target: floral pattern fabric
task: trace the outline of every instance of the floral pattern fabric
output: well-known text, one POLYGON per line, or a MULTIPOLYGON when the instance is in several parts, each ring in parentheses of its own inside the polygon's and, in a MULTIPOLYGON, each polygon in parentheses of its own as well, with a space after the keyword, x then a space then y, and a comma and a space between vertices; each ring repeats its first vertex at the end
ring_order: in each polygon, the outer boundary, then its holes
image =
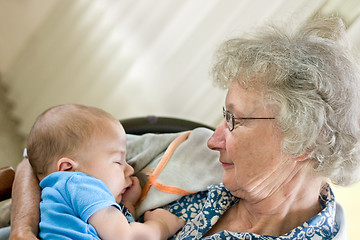
POLYGON ((165 208, 186 221, 186 225, 171 239, 198 239, 215 240, 220 239, 257 240, 292 239, 305 239, 310 240, 331 239, 338 233, 338 227, 335 220, 336 205, 334 196, 329 186, 324 187, 320 195, 322 211, 312 218, 283 236, 277 236, 261 235, 245 232, 238 232, 222 231, 210 236, 203 237, 224 213, 228 209, 240 200, 232 195, 222 184, 210 186, 207 191, 186 196, 165 208))
POLYGON ((125 206, 121 201, 119 204, 122 210, 120 211, 122 212, 129 223, 134 222, 135 222, 135 218, 134 217, 131 213, 125 206))

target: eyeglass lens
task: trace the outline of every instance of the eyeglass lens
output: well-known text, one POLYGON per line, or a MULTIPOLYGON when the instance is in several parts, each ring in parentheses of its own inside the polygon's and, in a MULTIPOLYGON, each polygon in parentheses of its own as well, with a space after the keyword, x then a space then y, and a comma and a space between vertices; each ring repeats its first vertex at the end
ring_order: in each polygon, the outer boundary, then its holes
POLYGON ((223 108, 223 115, 226 121, 228 127, 231 132, 234 128, 234 120, 233 115, 228 111, 224 109, 226 108, 223 108))

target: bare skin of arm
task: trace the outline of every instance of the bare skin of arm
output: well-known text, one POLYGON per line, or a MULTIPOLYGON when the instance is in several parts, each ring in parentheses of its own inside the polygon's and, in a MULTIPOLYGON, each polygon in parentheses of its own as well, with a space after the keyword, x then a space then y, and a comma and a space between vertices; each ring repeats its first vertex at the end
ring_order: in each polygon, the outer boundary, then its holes
POLYGON ((40 196, 41 191, 39 186, 39 182, 37 178, 33 172, 31 167, 27 159, 23 159, 21 163, 17 166, 12 192, 11 224, 11 229, 10 240, 26 240, 39 239, 36 237, 38 234, 38 227, 40 216, 39 206, 41 195, 40 196))
POLYGON ((118 209, 113 206, 109 206, 97 211, 89 218, 88 223, 94 226, 100 238, 106 240, 116 239, 129 240, 166 240, 177 232, 180 228, 184 226, 184 221, 167 211, 163 209, 158 209, 145 213, 145 222, 143 223, 133 222, 129 224, 123 214, 118 209))
MULTIPOLYGON (((133 222, 129 224, 123 213, 113 206, 109 206, 97 211, 89 218, 88 223, 94 226, 100 238, 106 240, 116 239, 129 240, 166 240, 177 232, 180 228, 184 226, 184 221, 167 211, 163 209, 158 209, 146 212, 144 218, 145 222, 143 223, 133 222)), ((132 184, 121 197, 124 204, 135 217, 135 208, 134 206, 138 200, 141 194, 141 187, 138 178, 133 176, 132 179, 132 184)))

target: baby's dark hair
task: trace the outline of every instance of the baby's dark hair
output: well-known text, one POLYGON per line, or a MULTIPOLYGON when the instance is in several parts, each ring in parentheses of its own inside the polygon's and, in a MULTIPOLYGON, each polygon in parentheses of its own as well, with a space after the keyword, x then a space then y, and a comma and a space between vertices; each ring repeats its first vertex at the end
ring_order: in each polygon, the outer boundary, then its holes
POLYGON ((111 121, 120 124, 112 115, 98 108, 76 104, 65 104, 50 108, 43 112, 36 120, 29 134, 27 141, 27 153, 29 161, 34 171, 38 178, 44 177, 52 172, 52 168, 58 159, 64 157, 75 158, 83 146, 88 143, 94 133, 99 132, 111 121))

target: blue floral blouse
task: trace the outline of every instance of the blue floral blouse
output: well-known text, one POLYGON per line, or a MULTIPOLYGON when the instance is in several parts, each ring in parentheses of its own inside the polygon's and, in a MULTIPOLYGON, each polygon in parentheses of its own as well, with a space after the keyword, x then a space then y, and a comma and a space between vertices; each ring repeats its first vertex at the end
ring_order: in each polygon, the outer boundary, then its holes
POLYGON ((259 240, 288 239, 311 239, 315 240, 326 239, 331 239, 338 233, 338 227, 335 220, 336 205, 334 196, 329 186, 324 187, 320 195, 322 211, 318 214, 298 227, 294 229, 282 236, 277 236, 261 235, 245 232, 238 232, 222 231, 210 236, 203 237, 224 213, 228 209, 240 200, 235 197, 225 188, 223 184, 218 185, 210 186, 207 191, 186 196, 166 207, 170 211, 186 221, 186 225, 171 239, 204 239, 208 240, 223 239, 259 240))

